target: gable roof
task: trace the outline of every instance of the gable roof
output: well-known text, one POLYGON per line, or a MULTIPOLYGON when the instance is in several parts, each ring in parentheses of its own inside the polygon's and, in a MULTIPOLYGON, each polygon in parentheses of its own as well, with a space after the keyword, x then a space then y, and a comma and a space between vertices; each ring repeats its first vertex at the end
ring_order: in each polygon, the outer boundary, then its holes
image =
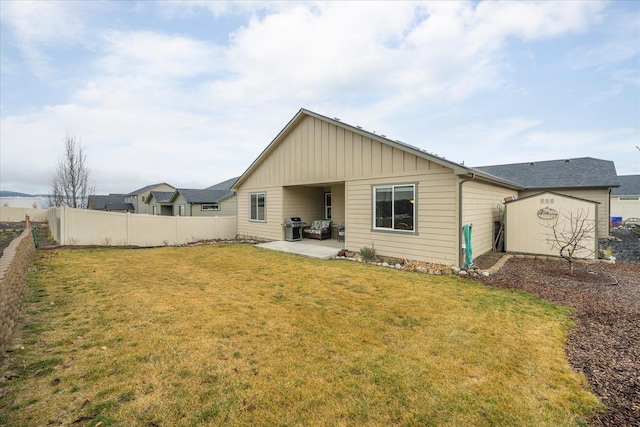
POLYGON ((392 140, 383 135, 367 131, 358 126, 353 126, 343 122, 336 118, 330 118, 303 108, 301 108, 296 114, 276 136, 271 142, 232 186, 233 190, 237 189, 242 183, 269 155, 286 135, 299 123, 307 116, 316 118, 328 123, 379 142, 412 154, 453 170, 456 175, 468 175, 473 174, 490 181, 516 188, 521 188, 516 183, 503 179, 500 177, 487 174, 482 171, 472 169, 460 164, 446 159, 437 155, 398 140, 392 140))
POLYGON ((563 194, 551 191, 544 191, 533 194, 524 197, 511 200, 505 200, 505 204, 509 205, 526 199, 538 197, 545 194, 550 194, 559 197, 564 198, 586 202, 594 204, 600 204, 600 202, 595 201, 586 199, 565 194, 563 194))
POLYGON ((215 203, 220 202, 234 195, 234 193, 228 190, 216 190, 206 189, 202 190, 194 189, 178 189, 177 192, 181 194, 185 198, 186 202, 191 203, 215 203))
POLYGON ((612 189, 611 194, 614 195, 640 195, 640 175, 623 175, 618 177, 620 187, 612 189))
POLYGON ((90 195, 88 198, 88 209, 99 210, 111 210, 134 211, 134 206, 130 203, 126 203, 125 200, 126 195, 122 194, 110 194, 108 195, 90 195))
POLYGON ((597 159, 589 157, 580 158, 511 164, 475 167, 475 169, 515 183, 527 189, 591 188, 604 188, 619 187, 619 182, 613 161, 597 159))
POLYGON ((225 190, 230 191, 233 185, 240 177, 235 177, 219 183, 206 188, 204 189, 207 190, 225 190))
MULTIPOLYGON (((157 202, 162 203, 171 202, 176 194, 176 191, 151 191, 150 193, 150 197, 153 197, 157 202)), ((149 203, 149 200, 147 200, 147 203, 149 203)))
POLYGON ((154 188, 159 186, 166 185, 172 188, 176 188, 166 183, 157 183, 159 184, 154 184, 143 187, 130 193, 126 194, 126 196, 133 196, 141 194, 154 188))

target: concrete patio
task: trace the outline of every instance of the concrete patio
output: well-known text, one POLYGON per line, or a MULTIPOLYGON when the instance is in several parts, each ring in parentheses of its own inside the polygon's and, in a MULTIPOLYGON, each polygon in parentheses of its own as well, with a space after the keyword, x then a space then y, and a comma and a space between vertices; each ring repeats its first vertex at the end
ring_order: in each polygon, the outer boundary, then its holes
POLYGON ((276 241, 258 244, 257 243, 256 247, 283 252, 295 254, 314 258, 327 259, 337 256, 337 254, 343 247, 344 242, 339 242, 336 240, 330 239, 324 240, 304 239, 299 241, 276 241))

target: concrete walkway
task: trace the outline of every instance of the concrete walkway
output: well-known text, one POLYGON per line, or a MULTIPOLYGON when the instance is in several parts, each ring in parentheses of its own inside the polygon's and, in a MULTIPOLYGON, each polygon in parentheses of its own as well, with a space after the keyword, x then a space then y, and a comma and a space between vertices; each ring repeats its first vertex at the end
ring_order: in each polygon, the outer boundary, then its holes
POLYGON ((335 240, 323 240, 321 241, 309 239, 302 239, 304 240, 294 242, 284 241, 277 241, 259 244, 255 245, 256 247, 283 252, 295 254, 315 258, 328 259, 336 256, 339 250, 343 248, 343 242, 339 242, 335 240))

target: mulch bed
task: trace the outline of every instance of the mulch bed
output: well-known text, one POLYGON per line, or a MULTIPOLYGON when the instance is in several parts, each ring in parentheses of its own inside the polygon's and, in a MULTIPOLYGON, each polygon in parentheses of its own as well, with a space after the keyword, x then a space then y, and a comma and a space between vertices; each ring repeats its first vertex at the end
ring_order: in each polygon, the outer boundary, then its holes
POLYGON ((623 241, 613 245, 614 255, 619 255, 618 259, 630 259, 615 264, 601 263, 587 265, 578 264, 574 275, 568 274, 568 264, 560 260, 541 260, 526 258, 509 260, 500 271, 490 277, 478 277, 474 279, 491 286, 525 291, 557 304, 574 308, 573 318, 576 324, 571 329, 566 350, 571 364, 575 370, 584 374, 595 392, 606 406, 606 412, 589 421, 591 426, 640 426, 640 257, 636 257, 640 243, 625 234, 623 241), (620 246, 624 250, 617 254, 615 246, 620 246))

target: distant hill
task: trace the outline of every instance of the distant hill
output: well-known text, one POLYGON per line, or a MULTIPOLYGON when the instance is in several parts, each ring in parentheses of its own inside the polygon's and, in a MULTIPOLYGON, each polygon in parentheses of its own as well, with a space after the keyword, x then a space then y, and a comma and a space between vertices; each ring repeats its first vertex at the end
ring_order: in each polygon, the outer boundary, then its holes
POLYGON ((0 197, 38 197, 29 194, 17 192, 9 191, 0 191, 0 197))

